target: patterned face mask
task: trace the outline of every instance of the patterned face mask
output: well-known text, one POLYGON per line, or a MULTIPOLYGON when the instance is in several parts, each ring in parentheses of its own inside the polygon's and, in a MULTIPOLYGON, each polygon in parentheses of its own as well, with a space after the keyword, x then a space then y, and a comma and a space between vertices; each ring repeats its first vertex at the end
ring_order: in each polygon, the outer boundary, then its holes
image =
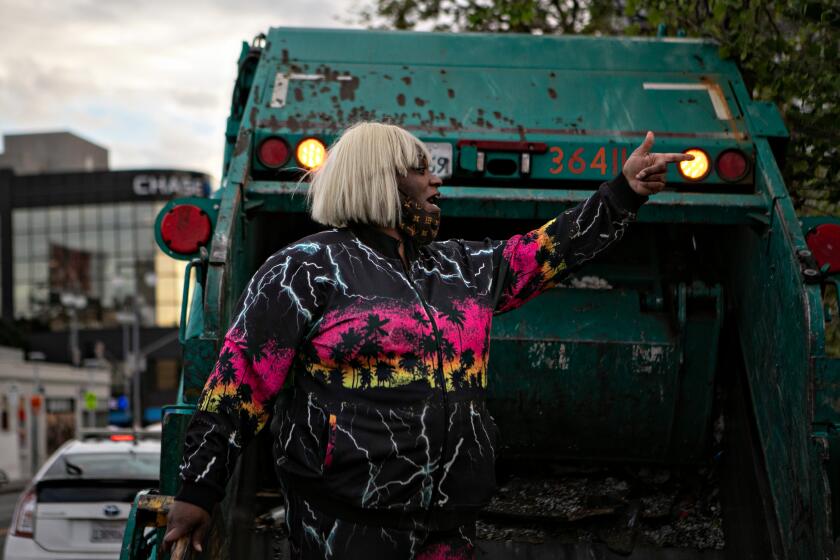
POLYGON ((427 211, 417 201, 401 192, 400 191, 401 211, 401 217, 399 227, 401 231, 410 237, 419 245, 425 245, 435 240, 437 236, 440 224, 440 213, 427 211))

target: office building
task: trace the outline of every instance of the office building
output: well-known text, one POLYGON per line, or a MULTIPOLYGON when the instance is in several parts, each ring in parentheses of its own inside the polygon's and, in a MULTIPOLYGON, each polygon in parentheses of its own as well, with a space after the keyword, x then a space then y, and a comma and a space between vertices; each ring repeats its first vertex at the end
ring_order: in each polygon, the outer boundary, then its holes
POLYGON ((127 422, 130 411, 123 406, 129 385, 125 373, 136 368, 142 370, 143 419, 147 422, 159 420, 160 406, 174 401, 180 367, 180 347, 176 338, 183 286, 184 264, 166 257, 155 245, 153 226, 158 212, 171 197, 209 195, 209 178, 202 173, 171 169, 107 170, 107 150, 67 133, 55 134, 5 137, 6 152, 0 158, 0 187, 0 312, 6 321, 13 321, 25 331, 30 350, 43 354, 47 360, 80 365, 93 358, 110 364, 114 373, 113 401, 122 404, 110 414, 112 421, 127 422), (131 346, 131 327, 137 317, 141 355, 127 368, 125 357, 131 346), (74 165, 69 156, 56 154, 64 151, 82 159, 74 165), (48 158, 40 163, 32 154, 48 158), (38 145, 41 140, 47 141, 48 149, 38 145))

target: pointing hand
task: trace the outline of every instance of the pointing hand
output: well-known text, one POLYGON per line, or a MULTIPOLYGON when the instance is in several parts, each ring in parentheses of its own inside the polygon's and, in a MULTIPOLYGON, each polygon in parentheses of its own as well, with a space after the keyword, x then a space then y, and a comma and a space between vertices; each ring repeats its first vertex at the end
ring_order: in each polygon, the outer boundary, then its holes
POLYGON ((651 153, 651 149, 654 143, 654 133, 649 130, 642 144, 632 152, 623 167, 622 171, 630 186, 637 194, 647 196, 657 193, 664 189, 667 164, 693 160, 695 156, 679 153, 651 153))

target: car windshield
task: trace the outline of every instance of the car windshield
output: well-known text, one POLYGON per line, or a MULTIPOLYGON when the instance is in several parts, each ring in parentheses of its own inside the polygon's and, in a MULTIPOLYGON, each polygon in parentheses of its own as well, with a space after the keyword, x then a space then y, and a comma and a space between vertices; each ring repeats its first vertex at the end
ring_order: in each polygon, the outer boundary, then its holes
POLYGON ((75 478, 92 478, 115 479, 135 478, 142 479, 157 479, 159 475, 160 454, 153 452, 141 452, 130 451, 123 453, 67 453, 58 458, 50 467, 44 475, 44 479, 75 478))

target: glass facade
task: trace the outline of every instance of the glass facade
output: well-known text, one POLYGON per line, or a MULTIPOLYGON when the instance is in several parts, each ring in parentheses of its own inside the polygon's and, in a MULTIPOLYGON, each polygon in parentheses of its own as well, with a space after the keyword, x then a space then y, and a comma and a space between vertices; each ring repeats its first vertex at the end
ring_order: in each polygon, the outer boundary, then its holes
POLYGON ((153 229, 155 217, 165 203, 160 201, 137 201, 115 203, 16 208, 12 212, 14 318, 35 320, 50 326, 50 330, 62 330, 68 327, 71 315, 75 312, 81 328, 102 328, 118 326, 118 312, 131 310, 136 304, 143 326, 173 327, 178 324, 183 284, 184 264, 165 256, 155 245, 153 229))

